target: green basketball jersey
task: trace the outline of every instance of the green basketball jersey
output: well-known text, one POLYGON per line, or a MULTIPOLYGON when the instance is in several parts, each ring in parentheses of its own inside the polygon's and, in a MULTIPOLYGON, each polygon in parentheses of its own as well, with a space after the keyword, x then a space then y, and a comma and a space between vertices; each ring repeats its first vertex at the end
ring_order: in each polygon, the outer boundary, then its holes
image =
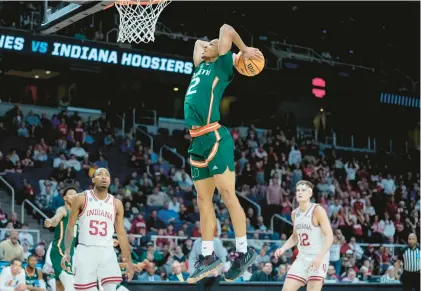
POLYGON ((27 267, 25 267, 25 275, 26 285, 36 287, 38 287, 39 284, 38 279, 38 270, 36 267, 33 274, 32 275, 28 274, 27 269, 27 267))
POLYGON ((205 60, 195 68, 190 84, 185 95, 184 108, 184 114, 186 125, 190 128, 193 126, 203 126, 220 120, 220 104, 224 91, 233 78, 233 56, 230 51, 223 56, 219 56, 215 62, 206 63, 205 60))
MULTIPOLYGON (((64 255, 65 247, 64 238, 66 231, 67 226, 70 213, 70 210, 67 210, 67 215, 61 219, 59 223, 56 227, 54 232, 54 236, 52 244, 53 249, 54 248, 58 248, 59 251, 62 256, 64 255)), ((70 255, 73 256, 76 239, 77 233, 77 225, 75 228, 75 233, 71 248, 71 252, 70 255)))

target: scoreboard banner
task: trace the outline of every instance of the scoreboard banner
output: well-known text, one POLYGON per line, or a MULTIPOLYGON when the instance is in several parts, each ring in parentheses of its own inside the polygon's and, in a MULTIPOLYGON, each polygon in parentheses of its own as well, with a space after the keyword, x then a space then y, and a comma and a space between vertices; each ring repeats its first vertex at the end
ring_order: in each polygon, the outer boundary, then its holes
POLYGON ((6 29, 0 28, 0 52, 12 52, 29 54, 35 56, 48 56, 62 59, 75 60, 90 63, 116 65, 147 70, 153 70, 178 74, 190 75, 193 71, 193 63, 181 57, 170 56, 166 56, 138 50, 120 48, 116 45, 111 45, 107 43, 82 40, 54 35, 41 35, 19 30, 6 29))

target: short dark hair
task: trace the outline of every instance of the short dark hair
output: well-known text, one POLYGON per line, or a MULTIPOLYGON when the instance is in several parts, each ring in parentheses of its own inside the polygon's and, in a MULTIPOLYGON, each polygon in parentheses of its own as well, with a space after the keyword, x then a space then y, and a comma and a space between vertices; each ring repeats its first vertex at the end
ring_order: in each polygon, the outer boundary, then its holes
POLYGON ((314 185, 310 182, 305 180, 301 180, 297 182, 296 186, 303 185, 304 185, 312 189, 313 191, 314 185))
POLYGON ((64 198, 70 190, 73 190, 77 193, 78 190, 73 186, 70 186, 64 189, 62 197, 64 198))
POLYGON ((10 262, 10 266, 11 266, 17 261, 21 262, 22 264, 22 261, 18 258, 13 258, 10 262))
POLYGON ((30 259, 33 258, 37 259, 37 256, 33 254, 29 255, 29 257, 27 259, 28 263, 30 259))

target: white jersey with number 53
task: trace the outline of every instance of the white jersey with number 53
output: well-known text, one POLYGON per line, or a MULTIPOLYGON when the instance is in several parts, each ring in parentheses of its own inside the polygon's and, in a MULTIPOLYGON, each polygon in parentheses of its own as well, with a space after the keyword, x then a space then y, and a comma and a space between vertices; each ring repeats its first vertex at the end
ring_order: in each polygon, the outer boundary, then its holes
POLYGON ((85 192, 85 204, 79 216, 79 243, 88 246, 95 246, 108 247, 113 246, 114 223, 116 214, 115 199, 112 195, 108 194, 105 200, 99 200, 91 189, 85 192))
POLYGON ((324 240, 324 236, 322 232, 320 227, 313 224, 313 215, 315 208, 319 206, 316 204, 311 204, 309 209, 304 213, 300 212, 299 208, 296 209, 295 213, 294 228, 299 237, 299 241, 297 246, 299 251, 298 256, 307 255, 317 255, 320 251, 323 246, 324 240))

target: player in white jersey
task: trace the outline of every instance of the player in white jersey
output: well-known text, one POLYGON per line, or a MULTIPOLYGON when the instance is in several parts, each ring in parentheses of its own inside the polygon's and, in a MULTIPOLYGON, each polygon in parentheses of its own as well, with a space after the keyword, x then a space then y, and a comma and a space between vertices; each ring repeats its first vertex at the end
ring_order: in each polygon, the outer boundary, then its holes
POLYGON ((313 192, 313 184, 307 181, 299 181, 296 186, 296 198, 300 206, 292 212, 293 228, 293 233, 283 246, 275 252, 275 256, 279 257, 287 250, 297 245, 298 249, 298 255, 287 275, 283 287, 283 291, 296 291, 302 286, 307 285, 307 290, 316 291, 321 290, 324 282, 329 264, 329 250, 333 242, 333 234, 329 219, 325 210, 316 204, 310 202, 313 192))
POLYGON ((127 263, 127 268, 126 275, 130 281, 133 276, 133 267, 128 239, 123 225, 124 209, 121 201, 115 198, 107 192, 110 184, 110 175, 108 170, 104 168, 99 168, 95 172, 92 180, 94 184, 94 189, 80 194, 74 198, 65 237, 65 255, 63 258, 63 264, 69 261, 70 248, 74 235, 73 229, 78 219, 79 221, 79 234, 78 239, 79 243, 76 249, 75 256, 74 281, 74 289, 88 291, 98 290, 98 280, 105 291, 115 291, 118 284, 122 281, 122 277, 118 261, 113 246, 113 236, 115 228, 122 252, 123 257, 127 263))

